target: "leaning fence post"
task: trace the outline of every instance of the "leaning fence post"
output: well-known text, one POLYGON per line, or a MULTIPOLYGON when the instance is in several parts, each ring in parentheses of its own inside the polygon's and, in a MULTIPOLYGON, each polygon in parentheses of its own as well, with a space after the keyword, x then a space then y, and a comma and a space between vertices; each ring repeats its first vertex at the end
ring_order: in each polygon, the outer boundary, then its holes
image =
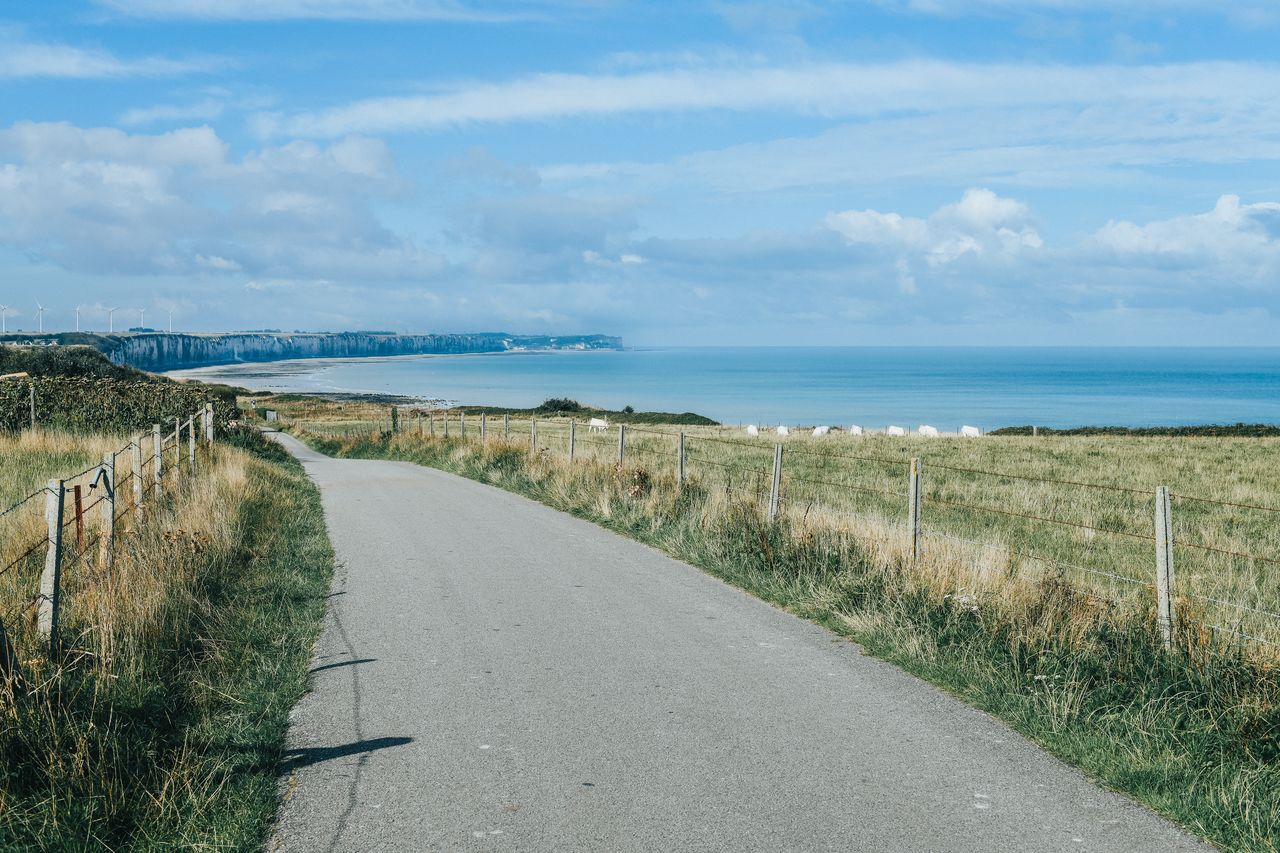
POLYGON ((163 458, 163 440, 161 432, 161 425, 157 423, 153 425, 152 435, 153 439, 153 482, 154 496, 158 502, 163 496, 164 463, 163 458))
POLYGON ((1171 649, 1175 622, 1175 616, 1173 596, 1174 561, 1173 556, 1174 543, 1170 493, 1168 487, 1162 485, 1155 490, 1155 522, 1157 618, 1165 648, 1171 649))
POLYGON ((574 461, 576 448, 576 421, 572 420, 571 419, 570 424, 568 450, 568 460, 571 464, 574 461))
POLYGON ((913 563, 918 560, 920 553, 921 531, 921 504, 922 500, 921 491, 922 463, 920 458, 912 458, 910 467, 908 528, 910 557, 913 563))
POLYGON ((683 484, 686 480, 686 449, 685 445, 686 437, 684 432, 680 432, 678 440, 678 452, 677 467, 678 483, 683 484))
POLYGON ((63 547, 62 520, 65 497, 65 487, 61 480, 50 480, 47 486, 45 515, 48 545, 44 567, 41 577, 37 623, 38 631, 49 643, 49 657, 51 661, 56 657, 60 616, 60 577, 63 547))
POLYGON ((142 453, 142 436, 137 436, 130 442, 133 501, 135 511, 140 511, 143 505, 143 476, 142 453))
POLYGON ((779 507, 782 472, 783 444, 777 443, 775 447, 772 482, 768 510, 768 520, 773 521, 777 516, 779 507))
POLYGON ((102 464, 93 485, 104 488, 102 503, 102 529, 100 543, 99 563, 104 568, 109 570, 113 566, 114 552, 116 508, 116 498, 115 491, 116 479, 115 452, 106 452, 103 456, 102 464))
POLYGON ((625 432, 626 428, 625 424, 619 424, 617 455, 617 464, 621 466, 625 460, 625 432))

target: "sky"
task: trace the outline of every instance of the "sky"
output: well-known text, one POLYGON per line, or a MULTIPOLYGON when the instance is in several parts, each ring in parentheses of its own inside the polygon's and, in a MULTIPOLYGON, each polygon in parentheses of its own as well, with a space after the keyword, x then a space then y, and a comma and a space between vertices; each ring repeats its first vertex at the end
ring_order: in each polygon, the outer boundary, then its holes
POLYGON ((95 329, 138 325, 194 331, 248 329, 619 334, 631 345, 1273 345, 1280 341, 1280 10, 1275 0, 822 0, 635 2, 631 0, 64 0, 0 5, 0 298, 9 330, 36 328, 39 300, 46 329, 95 329))

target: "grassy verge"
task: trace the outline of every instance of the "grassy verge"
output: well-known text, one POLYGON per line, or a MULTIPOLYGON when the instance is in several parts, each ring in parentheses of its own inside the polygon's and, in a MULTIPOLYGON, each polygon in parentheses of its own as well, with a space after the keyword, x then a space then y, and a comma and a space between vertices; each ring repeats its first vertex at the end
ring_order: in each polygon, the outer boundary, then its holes
POLYGON ((277 804, 276 772, 284 742, 288 711, 305 688, 312 644, 319 628, 333 562, 317 493, 298 466, 249 436, 219 450, 216 470, 152 522, 124 532, 110 578, 89 572, 67 578, 67 634, 72 649, 56 672, 47 662, 26 660, 33 689, 18 701, 0 701, 0 850, 260 850, 277 804))
POLYGON ((314 448, 337 456, 402 459, 448 470, 517 492, 653 545, 755 594, 860 642, 867 650, 929 680, 1002 719, 1051 752, 1228 850, 1275 851, 1280 849, 1280 681, 1275 663, 1191 629, 1180 631, 1174 653, 1165 652, 1152 626, 1150 607, 1137 600, 1107 601, 1077 586, 1060 574, 992 578, 975 574, 971 566, 941 558, 911 567, 876 540, 876 529, 843 527, 824 518, 785 514, 776 523, 765 520, 755 499, 740 499, 696 480, 680 488, 669 473, 583 461, 571 467, 545 453, 531 454, 518 445, 492 441, 488 445, 408 435, 335 440, 298 431, 314 448))

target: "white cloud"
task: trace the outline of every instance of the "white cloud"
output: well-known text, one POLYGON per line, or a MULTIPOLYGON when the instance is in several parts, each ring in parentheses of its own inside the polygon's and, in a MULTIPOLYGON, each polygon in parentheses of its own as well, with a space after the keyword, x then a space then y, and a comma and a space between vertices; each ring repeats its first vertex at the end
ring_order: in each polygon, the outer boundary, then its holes
POLYGON ((1112 221, 1096 232, 1094 239, 1097 245, 1127 259, 1180 257, 1186 259, 1199 257, 1243 261, 1280 260, 1280 203, 1268 202, 1243 204, 1237 195, 1222 195, 1213 210, 1202 214, 1170 218, 1139 225, 1126 221, 1112 221))
MULTIPOLYGON (((848 243, 919 254, 932 266, 946 265, 965 255, 1008 256, 1024 250, 1041 248, 1044 242, 1029 223, 1030 215, 1026 205, 1013 199, 1003 198, 988 189, 972 188, 965 192, 960 202, 941 207, 927 219, 905 217, 897 213, 883 213, 872 210, 853 210, 828 214, 825 220, 827 227, 843 236, 848 243)), ((901 258, 898 267, 900 284, 905 292, 915 292, 914 278, 907 287, 901 258)))
POLYGON ((124 58, 104 50, 77 47, 66 44, 25 40, 13 29, 0 29, 0 79, 60 78, 71 79, 166 77, 214 70, 226 66, 226 60, 213 57, 178 59, 155 56, 124 58))
POLYGON ((496 10, 491 2, 487 8, 454 0, 96 0, 99 6, 127 16, 158 19, 235 20, 261 21, 309 19, 313 20, 432 21, 493 22, 518 20, 530 17, 528 3, 523 11, 517 3, 507 4, 507 10, 496 10))
POLYGON ((324 148, 304 141, 266 148, 233 160, 225 143, 207 126, 149 135, 104 128, 84 129, 65 124, 22 123, 0 131, 0 241, 70 269, 98 274, 191 275, 243 273, 272 278, 329 276, 385 280, 431 277, 444 268, 444 260, 385 228, 373 211, 374 203, 399 198, 406 188, 385 145, 375 140, 345 137, 324 148))
POLYGON ((1077 66, 956 63, 926 59, 874 64, 832 63, 784 67, 685 68, 629 74, 542 74, 498 83, 480 82, 443 87, 434 93, 371 98, 312 113, 259 115, 256 124, 261 133, 318 136, 439 129, 466 123, 528 121, 641 112, 719 110, 796 112, 834 117, 852 117, 916 111, 958 114, 983 109, 1017 109, 1109 105, 1128 107, 1165 103, 1232 112, 1274 104, 1274 92, 1280 89, 1280 66, 1245 63, 1213 62, 1140 66, 1108 65, 1077 66))

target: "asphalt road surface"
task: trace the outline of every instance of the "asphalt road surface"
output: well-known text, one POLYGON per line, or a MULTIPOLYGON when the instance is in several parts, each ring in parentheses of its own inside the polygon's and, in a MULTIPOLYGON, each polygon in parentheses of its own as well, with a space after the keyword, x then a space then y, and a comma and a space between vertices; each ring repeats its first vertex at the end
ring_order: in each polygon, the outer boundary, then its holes
POLYGON ((281 772, 285 800, 270 848, 293 851, 572 850, 1123 851, 1209 850, 1145 808, 1104 790, 995 721, 816 626, 769 606, 654 550, 512 494, 439 471, 405 463, 328 459, 281 435, 322 490, 328 528, 340 563, 314 664, 313 687, 293 712, 288 754, 281 772))

